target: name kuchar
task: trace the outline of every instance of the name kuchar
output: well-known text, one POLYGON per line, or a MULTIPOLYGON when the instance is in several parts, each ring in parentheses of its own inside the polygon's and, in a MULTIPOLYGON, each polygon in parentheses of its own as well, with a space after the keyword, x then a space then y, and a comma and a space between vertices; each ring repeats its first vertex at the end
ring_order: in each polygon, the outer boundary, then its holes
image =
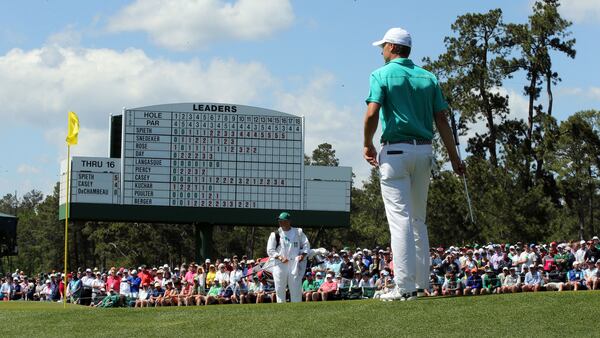
POLYGON ((237 106, 219 105, 211 105, 197 104, 193 104, 193 110, 196 111, 218 112, 229 112, 233 113, 237 112, 237 106))

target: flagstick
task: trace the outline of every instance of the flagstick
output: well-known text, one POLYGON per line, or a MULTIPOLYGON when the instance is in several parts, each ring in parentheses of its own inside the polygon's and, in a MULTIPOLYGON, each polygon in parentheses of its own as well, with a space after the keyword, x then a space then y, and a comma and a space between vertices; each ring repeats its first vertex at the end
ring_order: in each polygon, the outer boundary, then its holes
POLYGON ((64 258, 64 275, 63 282, 64 286, 63 295, 63 300, 64 308, 66 308, 67 298, 66 300, 67 289, 68 285, 66 284, 67 274, 67 259, 68 249, 67 251, 68 243, 68 227, 69 209, 70 181, 70 168, 71 170, 70 161, 70 146, 68 143, 67 164, 66 191, 66 199, 65 222, 65 227, 64 258))

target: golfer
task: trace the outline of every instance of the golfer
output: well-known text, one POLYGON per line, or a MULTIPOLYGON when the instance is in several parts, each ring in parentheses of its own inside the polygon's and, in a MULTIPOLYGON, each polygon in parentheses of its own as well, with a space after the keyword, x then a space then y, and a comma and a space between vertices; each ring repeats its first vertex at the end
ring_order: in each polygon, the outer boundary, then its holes
POLYGON ((382 300, 416 300, 417 289, 427 289, 429 282, 429 248, 427 227, 425 223, 427 196, 433 158, 432 153, 433 123, 434 121, 449 155, 454 172, 462 176, 465 170, 456 152, 453 135, 446 116, 448 107, 435 76, 429 72, 415 65, 409 58, 412 42, 410 33, 401 28, 392 28, 387 31, 382 39, 372 44, 381 47, 385 65, 370 74, 370 92, 366 102, 368 106, 365 116, 364 127, 364 144, 363 155, 366 161, 379 169, 381 180, 381 189, 391 236, 391 247, 393 254, 395 288, 388 293, 381 296, 382 300), (372 140, 378 126, 378 118, 382 125, 381 148, 378 154, 372 140))
POLYGON ((286 302, 286 287, 289 289, 291 302, 302 302, 302 279, 305 273, 307 260, 306 257, 310 249, 310 245, 307 237, 300 228, 293 228, 291 225, 291 218, 290 214, 286 212, 282 212, 278 218, 279 227, 276 232, 272 232, 268 240, 267 247, 267 252, 268 256, 274 259, 273 276, 278 304, 286 302))

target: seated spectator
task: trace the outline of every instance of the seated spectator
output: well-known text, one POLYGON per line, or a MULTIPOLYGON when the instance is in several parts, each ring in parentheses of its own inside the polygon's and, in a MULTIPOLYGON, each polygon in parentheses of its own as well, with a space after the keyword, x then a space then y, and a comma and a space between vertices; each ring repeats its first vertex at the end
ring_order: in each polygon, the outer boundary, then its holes
POLYGON ((333 273, 331 272, 326 275, 326 281, 322 283, 316 292, 312 296, 313 301, 321 301, 319 300, 326 301, 332 299, 336 293, 338 289, 337 284, 333 279, 333 273))
POLYGON ((463 294, 462 285, 463 287, 462 281, 459 277, 455 276, 454 271, 450 271, 446 273, 444 282, 442 286, 442 295, 447 296, 455 295, 459 296, 463 294))
POLYGON ((137 296, 139 296, 135 300, 134 307, 148 307, 149 303, 149 301, 152 291, 148 285, 144 285, 139 291, 137 296))
MULTIPOLYGON (((42 299, 42 292, 45 286, 40 277, 36 277, 35 282, 35 288, 33 296, 33 300, 41 301, 46 299, 42 299)), ((0 294, 0 299, 1 301, 2 297, 0 294)))
POLYGON ((181 290, 179 292, 177 296, 177 306, 189 306, 190 304, 190 297, 192 292, 193 284, 189 284, 187 280, 184 279, 181 283, 180 281, 181 286, 181 290))
POLYGON ((248 291, 247 284, 243 281, 245 280, 241 278, 239 279, 238 279, 236 283, 231 286, 233 293, 231 296, 231 302, 234 303, 239 303, 243 304, 243 302, 245 299, 244 295, 247 295, 248 291))
MULTIPOLYGON (((540 291, 542 281, 540 272, 535 264, 531 264, 529 267, 529 271, 525 274, 524 283, 522 287, 522 292, 536 292, 540 291)), ((542 266, 540 269, 544 268, 542 266)))
POLYGON ((566 273, 559 271, 560 267, 555 264, 550 266, 550 271, 546 272, 544 279, 544 284, 547 291, 563 291, 565 287, 566 281, 566 273))
POLYGON ((312 295, 317 289, 316 285, 311 272, 307 272, 305 280, 304 279, 302 287, 303 289, 303 297, 306 302, 312 301, 312 295))
POLYGON ((157 282, 154 283, 154 288, 151 293, 151 295, 149 299, 148 305, 151 305, 155 307, 160 306, 160 304, 164 295, 165 291, 162 287, 161 283, 157 281, 157 282))
POLYGON ((359 283, 358 287, 362 288, 363 287, 374 287, 374 286, 371 282, 371 277, 368 272, 364 272, 362 275, 362 278, 359 283))
POLYGON ((221 287, 221 289, 216 299, 219 304, 228 304, 232 303, 232 301, 231 297, 233 296, 234 292, 234 291, 231 284, 227 281, 223 281, 221 287))
POLYGON ((594 263, 590 261, 588 261, 587 266, 587 268, 583 270, 584 280, 585 278, 586 284, 586 288, 589 290, 594 290, 594 283, 596 280, 595 278, 597 274, 597 270, 594 263))
POLYGON ((485 269, 485 273, 482 277, 482 285, 481 294, 488 294, 501 293, 501 285, 500 278, 494 275, 494 270, 489 267, 485 269))
POLYGON ((575 291, 582 290, 586 290, 587 286, 584 278, 583 273, 580 268, 580 262, 576 261, 572 263, 573 267, 573 269, 568 272, 568 283, 569 289, 571 289, 575 291))
POLYGON ((242 294, 240 301, 246 304, 255 303, 256 301, 256 297, 259 289, 260 283, 254 280, 252 275, 246 277, 247 293, 248 294, 244 295, 242 294))
POLYGON ((472 269, 465 269, 466 276, 465 287, 463 291, 463 295, 476 295, 480 294, 482 287, 482 279, 479 275, 477 267, 472 269))
POLYGON ((515 293, 520 291, 520 276, 516 274, 516 267, 512 265, 509 269, 509 274, 505 276, 504 280, 502 284, 502 293, 515 293))
POLYGON ((441 281, 439 276, 435 273, 431 273, 430 276, 430 285, 429 289, 424 289, 425 296, 437 296, 441 295, 442 292, 441 287, 443 283, 443 278, 441 281))
POLYGON ((205 299, 205 303, 203 304, 208 305, 213 304, 217 302, 217 299, 221 291, 221 284, 216 279, 208 291, 206 297, 204 297, 205 299))
POLYGON ((361 283, 362 279, 362 277, 360 273, 358 272, 356 272, 350 282, 350 288, 355 288, 360 287, 359 284, 361 283))
POLYGON ((256 303, 272 303, 276 302, 275 297, 275 292, 274 285, 265 278, 260 278, 260 282, 258 290, 256 294, 256 303))

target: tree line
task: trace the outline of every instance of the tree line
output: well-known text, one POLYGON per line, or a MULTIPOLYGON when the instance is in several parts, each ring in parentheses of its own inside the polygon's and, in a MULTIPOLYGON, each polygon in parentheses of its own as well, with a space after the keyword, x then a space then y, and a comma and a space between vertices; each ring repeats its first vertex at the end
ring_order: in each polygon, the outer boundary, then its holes
MULTIPOLYGON (((423 59, 423 66, 437 75, 452 112, 457 117, 460 134, 467 137, 467 178, 474 209, 474 223, 470 220, 461 179, 443 167, 448 157, 438 139, 434 144, 436 158, 443 169, 432 175, 429 193, 427 222, 432 245, 444 245, 491 242, 532 242, 586 238, 598 234, 598 169, 600 165, 600 112, 592 109, 574 113, 561 122, 556 119, 553 90, 562 79, 553 66, 556 58, 572 58, 576 57, 575 40, 569 30, 571 23, 560 16, 558 0, 536 1, 526 23, 505 23, 500 8, 483 13, 469 13, 459 16, 451 27, 451 33, 444 40, 445 52, 437 57, 423 59), (511 111, 508 94, 502 90, 504 81, 522 79, 522 94, 528 99, 526 112, 511 111), (515 118, 520 113, 524 113, 525 119, 515 118)), ((194 260, 194 228, 190 225, 172 224, 118 223, 86 222, 70 225, 69 266, 100 266, 174 263, 194 260)), ((19 255, 14 258, 13 265, 30 272, 62 268, 64 223, 58 220, 59 188, 57 184, 52 195, 45 196, 35 189, 19 197, 7 193, 0 201, 0 211, 19 216, 19 255)), ((350 228, 304 229, 314 246, 335 247, 364 247, 387 246, 389 233, 376 169, 372 169, 369 177, 361 185, 353 184, 352 191, 350 228)), ((264 256, 266 240, 273 228, 216 226, 213 235, 214 257, 237 255, 264 256)), ((329 143, 322 143, 305 160, 305 165, 340 165, 335 151, 329 143)))

